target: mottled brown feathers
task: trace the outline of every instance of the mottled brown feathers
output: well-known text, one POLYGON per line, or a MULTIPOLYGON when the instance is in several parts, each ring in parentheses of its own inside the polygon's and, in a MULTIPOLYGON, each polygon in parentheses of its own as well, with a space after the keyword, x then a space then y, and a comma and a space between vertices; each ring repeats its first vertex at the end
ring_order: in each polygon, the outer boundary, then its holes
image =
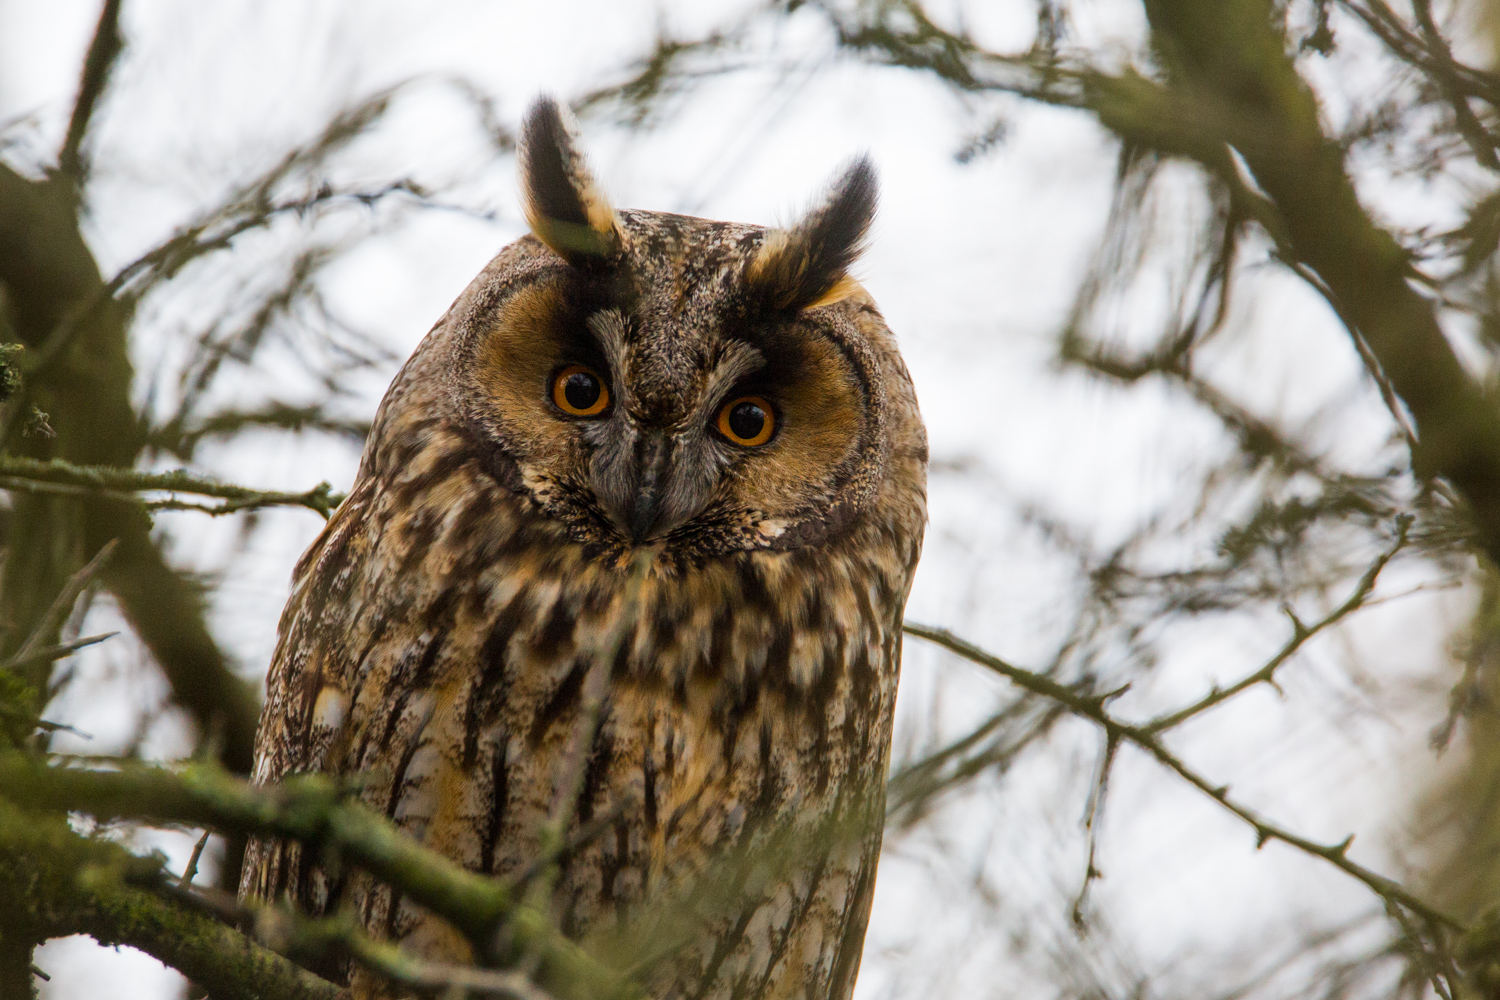
MULTIPOLYGON (((783 239, 784 259, 768 258, 766 229, 657 213, 611 210, 594 188, 554 105, 539 104, 528 120, 522 162, 536 235, 505 248, 453 304, 397 376, 379 410, 353 491, 298 565, 269 679, 257 747, 257 781, 313 770, 360 775, 362 798, 410 834, 474 870, 510 876, 526 870, 580 760, 584 763, 573 826, 610 816, 610 831, 563 856, 554 901, 560 928, 608 955, 623 928, 664 938, 692 932, 643 975, 650 997, 670 999, 846 998, 852 988, 871 898, 900 653, 900 621, 925 525, 925 437, 907 372, 881 316, 858 285, 837 301, 810 306, 841 280, 873 209, 873 176, 857 164, 826 205, 783 239), (713 429, 719 408, 748 393, 776 409, 777 432, 763 447, 738 447, 713 429), (611 406, 585 420, 559 410, 548 389, 557 372, 582 365, 606 381, 611 406), (605 256, 559 236, 552 219, 600 233, 606 217, 618 241, 605 256)), ((257 840, 247 855, 242 893, 260 899, 289 898, 313 913, 351 910, 371 932, 435 960, 492 961, 449 927, 357 871, 331 870, 297 845, 257 840)), ((355 973, 356 995, 391 995, 377 980, 355 973)))

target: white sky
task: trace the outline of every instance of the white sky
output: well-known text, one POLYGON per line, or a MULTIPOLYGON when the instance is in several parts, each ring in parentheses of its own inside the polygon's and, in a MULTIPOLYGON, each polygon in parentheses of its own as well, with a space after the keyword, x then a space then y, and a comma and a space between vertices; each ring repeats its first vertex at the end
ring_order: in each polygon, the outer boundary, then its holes
MULTIPOLYGON (((912 620, 948 625, 1022 664, 1050 653, 1067 607, 1066 568, 1022 530, 999 496, 1035 498, 1105 543, 1134 529, 1220 447, 1217 427, 1155 383, 1124 391, 1054 371, 1052 337, 1103 226, 1115 172, 1114 147, 1084 116, 1007 103, 1012 129, 1000 150, 968 167, 952 159, 972 121, 954 97, 911 74, 837 66, 813 79, 746 74, 711 81, 662 130, 638 135, 586 124, 592 160, 617 205, 772 223, 803 207, 848 156, 868 149, 881 172, 882 200, 872 248, 857 269, 904 346, 938 460, 978 459, 991 479, 933 476, 928 547, 909 611, 912 620)), ((680 35, 722 20, 741 5, 679 2, 442 3, 126 0, 128 49, 102 117, 90 239, 108 274, 310 134, 331 111, 372 90, 417 75, 463 74, 494 94, 507 123, 542 89, 567 97, 615 80, 664 16, 680 35)), ((1331 842, 1355 831, 1358 859, 1399 875, 1393 852, 1430 759, 1423 741, 1443 711, 1442 645, 1465 613, 1462 599, 1419 598, 1371 614, 1350 637, 1323 639, 1285 672, 1286 699, 1261 690, 1185 731, 1176 746, 1197 766, 1282 822, 1331 842), (1377 695, 1345 671, 1349 642, 1356 644, 1377 695), (1405 691, 1397 709, 1377 717, 1348 707, 1405 691)), ((1082 725, 1063 725, 1048 754, 948 809, 889 853, 882 871, 859 996, 1043 996, 1036 969, 1013 956, 1065 927, 1064 905, 1084 870, 1078 826, 1098 738, 1082 725), (956 843, 960 865, 926 863, 937 840, 956 843), (976 872, 1000 895, 994 912, 973 899, 976 872)), ((1215 985, 1215 968, 1259 945, 1267 956, 1293 946, 1300 931, 1368 910, 1370 897, 1338 873, 1274 846, 1256 853, 1251 834, 1144 761, 1126 753, 1112 789, 1094 903, 1111 921, 1115 947, 1150 975, 1215 985)), ((333 308, 403 358, 483 263, 520 232, 511 161, 488 159, 462 106, 437 85, 417 86, 374 138, 340 164, 350 177, 455 180, 455 200, 496 212, 495 223, 449 213, 415 215, 348 256, 326 282, 333 308)), ((1360 399, 1332 448, 1365 455, 1388 429, 1344 336, 1310 292, 1262 267, 1211 367, 1241 400, 1296 426, 1331 396, 1360 399)), ((43 149, 60 138, 97 4, 83 0, 0 0, 0 119, 35 112, 43 149)), ((263 674, 292 563, 321 525, 307 511, 270 512, 214 595, 213 626, 248 677, 263 674)), ((1253 667, 1284 632, 1245 624, 1186 635, 1147 686, 1116 704, 1127 715, 1175 704, 1253 667)), ((172 997, 176 978, 147 957, 72 940, 47 945, 37 961, 54 976, 44 997, 172 997)), ((348 487, 358 457, 341 445, 267 438, 232 453, 204 451, 204 465, 229 480, 267 488, 348 487)), ((1004 688, 911 642, 902 686, 903 740, 935 718, 948 733, 991 708, 1004 688)), ((127 648, 87 660, 87 683, 53 712, 93 734, 92 753, 120 746, 132 725, 123 706, 154 704, 162 694, 127 648)), ((233 297, 228 268, 195 297, 146 305, 135 350, 143 381, 171 359, 170 334, 213 310, 212 293, 233 297)), ((212 572, 242 544, 236 524, 181 514, 161 517, 179 563, 212 572)), ((1024 43, 1033 19, 1026 5, 969 10, 972 30, 995 45, 1024 43)), ((1084 27, 1099 37, 1129 38, 1138 28, 1132 6, 1098 3, 1084 27)), ((146 743, 164 757, 183 750, 182 728, 169 716, 146 743)), ((284 242, 246 240, 234 258, 275 264, 284 242)), ((777 52, 803 52, 817 42, 800 22, 774 43, 777 52)), ((1167 199, 1163 217, 1179 226, 1192 201, 1167 199)), ((364 412, 371 412, 393 367, 370 381, 364 412)), ((180 865, 192 838, 160 841, 180 865)))

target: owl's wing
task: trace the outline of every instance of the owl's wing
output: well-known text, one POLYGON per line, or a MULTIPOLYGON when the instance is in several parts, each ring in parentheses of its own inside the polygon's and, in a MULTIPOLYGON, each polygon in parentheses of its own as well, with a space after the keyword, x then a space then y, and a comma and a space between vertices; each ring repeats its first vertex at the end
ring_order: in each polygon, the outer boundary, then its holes
POLYGON ((832 970, 827 996, 829 1000, 848 1000, 853 991, 861 960, 868 923, 872 907, 877 864, 882 840, 881 833, 878 829, 865 842, 860 862, 855 889, 850 899, 832 970))
MULTIPOLYGON (((280 622, 278 645, 268 674, 266 697, 258 727, 253 778, 256 784, 275 783, 295 774, 322 771, 339 772, 337 753, 349 706, 339 679, 347 667, 341 660, 356 607, 346 600, 351 580, 359 579, 368 546, 364 534, 366 506, 372 490, 367 479, 354 489, 298 563, 293 576, 293 590, 280 622)), ((327 905, 327 889, 299 844, 275 838, 254 837, 247 846, 239 891, 243 899, 273 901, 288 897, 317 916, 327 905)))

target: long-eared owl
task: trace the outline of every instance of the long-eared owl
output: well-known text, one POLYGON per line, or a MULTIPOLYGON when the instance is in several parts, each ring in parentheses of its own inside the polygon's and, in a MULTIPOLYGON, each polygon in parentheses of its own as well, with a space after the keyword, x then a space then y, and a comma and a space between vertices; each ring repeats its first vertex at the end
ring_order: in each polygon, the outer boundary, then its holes
MULTIPOLYGON (((394 380, 379 409, 353 489, 296 567, 259 727, 254 779, 265 783, 308 770, 358 776, 362 799, 415 838, 475 871, 520 878, 565 828, 547 904, 562 933, 586 942, 666 920, 673 906, 695 908, 681 941, 640 974, 652 998, 847 998, 853 988, 873 893, 905 604, 924 533, 927 445, 910 378, 881 314, 849 273, 875 210, 874 170, 860 158, 795 225, 768 228, 611 207, 587 169, 564 111, 542 98, 525 119, 519 161, 531 234, 500 251, 441 318, 394 380)), ((240 891, 248 898, 290 901, 312 914, 351 910, 371 933, 438 961, 482 960, 453 928, 357 870, 328 869, 293 842, 252 841, 240 891)), ((354 971, 355 994, 382 995, 390 988, 354 971)))

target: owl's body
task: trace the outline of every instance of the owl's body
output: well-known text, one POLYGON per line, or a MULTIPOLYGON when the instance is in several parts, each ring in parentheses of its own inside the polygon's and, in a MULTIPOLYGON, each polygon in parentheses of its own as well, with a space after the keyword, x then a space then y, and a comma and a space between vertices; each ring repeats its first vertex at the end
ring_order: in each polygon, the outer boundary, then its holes
MULTIPOLYGON (((533 236, 508 247, 476 278, 407 363, 383 402, 354 489, 296 569, 256 748, 259 782, 309 770, 363 775, 362 797, 413 836, 476 871, 518 877, 538 860, 542 831, 559 816, 594 835, 562 853, 552 907, 563 933, 585 939, 658 920, 659 937, 683 931, 666 911, 692 912, 691 934, 646 973, 648 995, 663 998, 847 997, 854 983, 873 886, 905 601, 925 524, 925 436, 895 343, 869 298, 804 240, 820 217, 789 233, 654 213, 601 211, 585 174, 545 103, 528 124, 533 236), (755 443, 756 413, 776 426, 755 443), (805 254, 802 267, 767 254, 805 254)), ((458 932, 357 872, 330 879, 295 844, 254 842, 241 891, 263 899, 290 898, 314 914, 351 906, 372 932, 434 959, 476 959, 458 932)))

